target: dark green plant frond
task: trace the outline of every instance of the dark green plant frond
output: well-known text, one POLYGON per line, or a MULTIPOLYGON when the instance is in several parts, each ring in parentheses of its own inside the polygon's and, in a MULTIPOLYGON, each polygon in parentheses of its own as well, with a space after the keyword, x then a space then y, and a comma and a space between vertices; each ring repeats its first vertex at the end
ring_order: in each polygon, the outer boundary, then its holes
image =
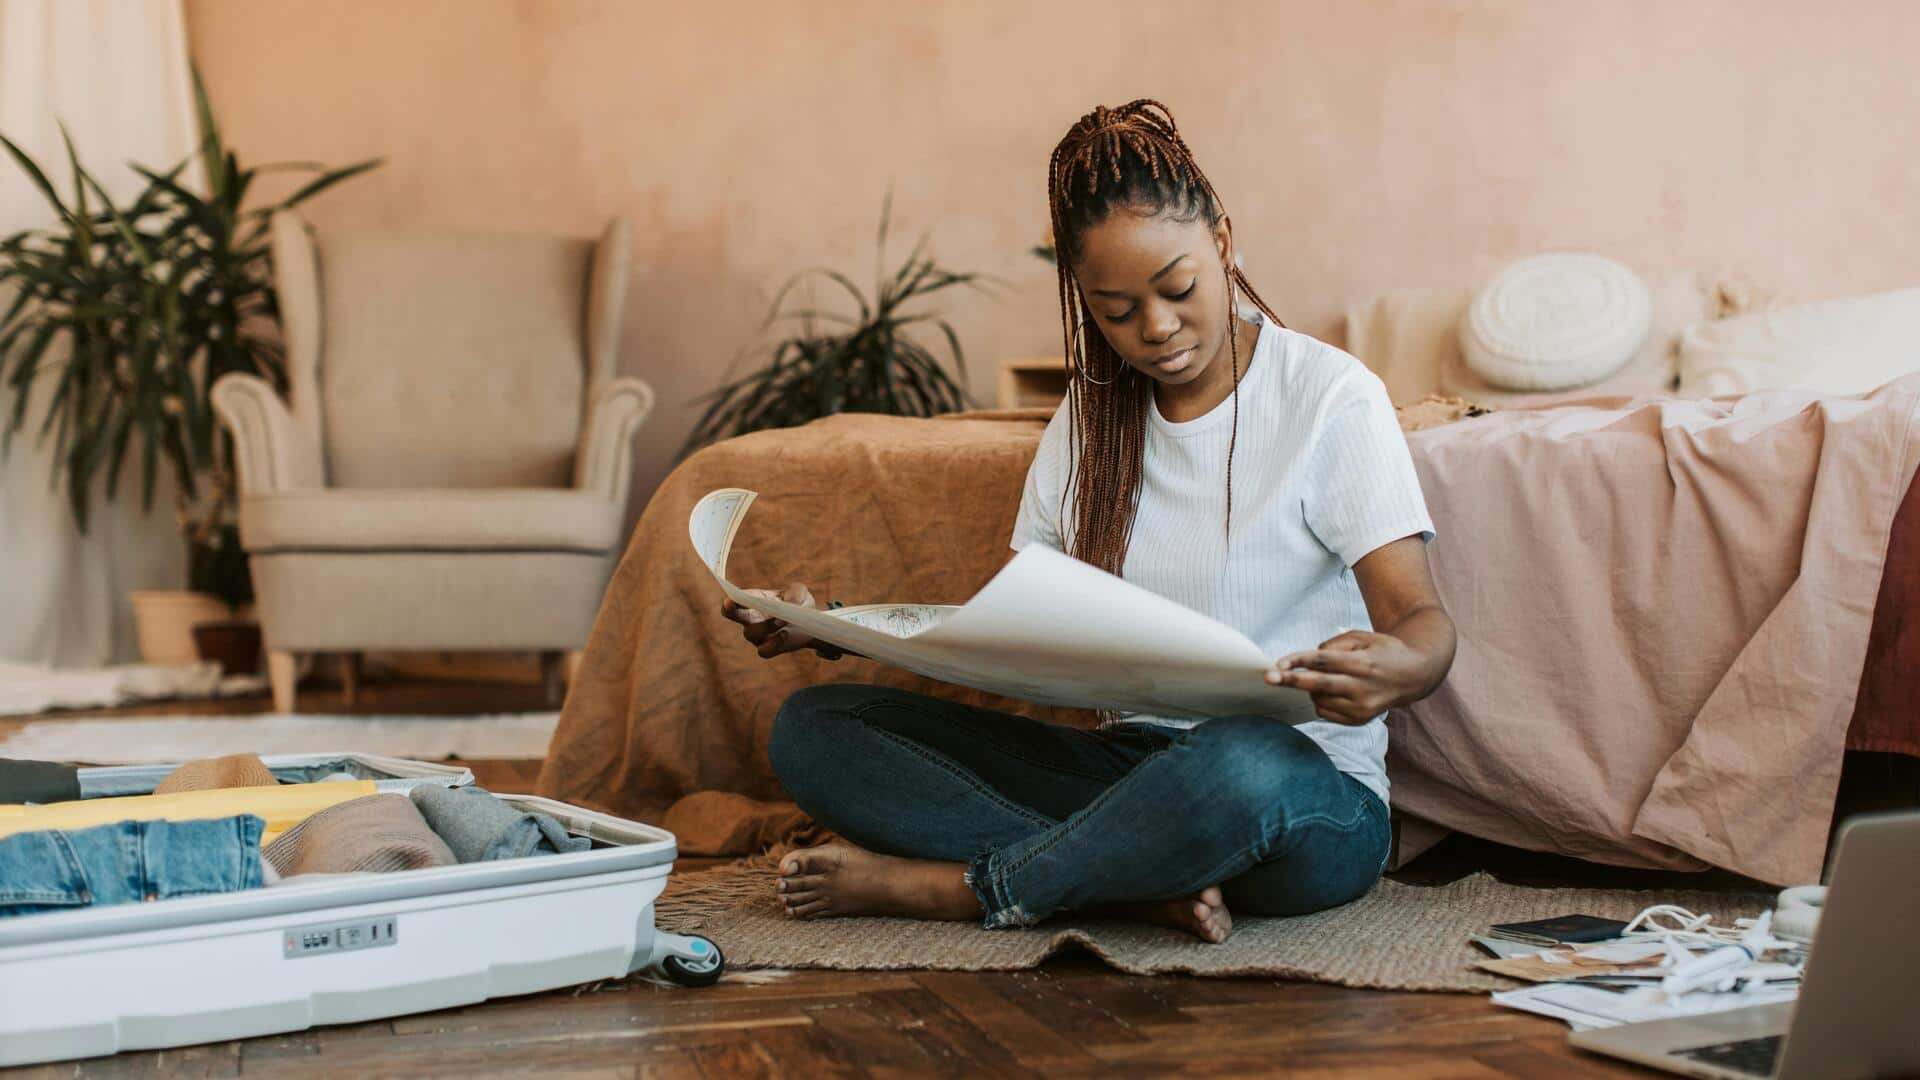
POLYGON ((223 165, 226 155, 202 76, 196 64, 191 64, 190 69, 194 92, 197 116, 203 139, 200 153, 203 172, 211 197, 217 201, 221 195, 220 184, 224 174, 223 165))
POLYGON ((14 290, 0 319, 0 381, 16 396, 0 430, 0 453, 28 426, 52 456, 52 483, 64 492, 83 530, 93 491, 115 494, 137 455, 142 503, 150 507, 164 468, 185 500, 192 500, 214 479, 215 503, 194 511, 225 517, 231 492, 232 452, 209 403, 212 383, 231 370, 261 375, 283 392, 287 385, 283 347, 255 324, 278 317, 268 263, 267 218, 273 210, 303 201, 380 164, 375 159, 332 170, 310 163, 249 168, 222 140, 197 69, 192 75, 203 140, 196 152, 163 171, 133 164, 146 185, 131 199, 118 202, 82 164, 63 128, 63 148, 74 191, 64 199, 40 164, 3 134, 0 145, 57 214, 57 224, 0 237, 0 288, 14 290), (285 201, 249 210, 245 205, 258 173, 288 167, 317 174, 285 201), (195 192, 179 180, 184 170, 196 161, 202 166, 207 190, 195 192))
POLYGON ((58 213, 62 219, 70 218, 71 213, 59 197, 51 182, 37 164, 16 143, 0 134, 0 142, 19 166, 28 176, 30 180, 43 194, 58 213))
POLYGON ((912 307, 936 292, 956 287, 982 289, 993 281, 983 275, 948 270, 927 254, 927 239, 923 236, 904 260, 889 272, 885 248, 891 229, 891 191, 885 198, 876 237, 875 284, 870 296, 842 273, 826 267, 810 268, 792 276, 776 291, 762 330, 784 323, 797 326, 798 334, 776 340, 766 349, 767 366, 736 379, 695 400, 706 405, 681 451, 681 457, 716 440, 771 428, 793 426, 839 412, 878 412, 919 417, 963 409, 971 403, 964 388, 965 360, 957 331, 935 312, 912 307), (789 308, 795 290, 822 278, 849 295, 855 315, 837 313, 811 300, 789 308), (956 381, 940 358, 913 336, 913 328, 930 325, 937 331, 961 380, 956 381), (815 323, 830 324, 833 332, 820 332, 815 323))
POLYGON ((865 323, 874 317, 874 313, 860 287, 842 273, 826 267, 816 267, 804 270, 790 278, 776 293, 775 298, 762 325, 763 330, 784 318, 796 317, 794 313, 784 311, 782 306, 786 298, 794 289, 820 276, 843 288, 858 307, 858 314, 852 321, 856 324, 865 323))
POLYGON ((385 158, 374 158, 326 172, 304 185, 280 204, 281 208, 292 208, 340 182, 376 168, 384 163, 385 158))

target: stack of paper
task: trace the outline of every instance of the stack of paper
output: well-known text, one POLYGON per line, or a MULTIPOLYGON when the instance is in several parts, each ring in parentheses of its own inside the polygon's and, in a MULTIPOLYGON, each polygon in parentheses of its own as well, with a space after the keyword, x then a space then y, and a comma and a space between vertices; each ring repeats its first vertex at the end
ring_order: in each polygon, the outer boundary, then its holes
POLYGON ((1619 1024, 1668 1019, 1793 1000, 1798 994, 1797 984, 1739 992, 1721 993, 1701 991, 1670 997, 1655 987, 1628 988, 1596 986, 1579 983, 1554 982, 1492 994, 1493 1003, 1514 1009, 1562 1019, 1578 1030, 1615 1026, 1619 1024))
POLYGON ((1511 956, 1478 962, 1479 969, 1533 983, 1587 980, 1627 976, 1657 980, 1668 951, 1661 941, 1611 941, 1591 946, 1566 946, 1550 949, 1540 949, 1528 955, 1511 956))
POLYGON ((1543 948, 1487 936, 1472 939, 1496 957, 1478 962, 1479 969, 1537 985, 1492 994, 1495 1004, 1564 1020, 1578 1030, 1689 1016, 1741 1007, 1793 1000, 1797 993, 1804 952, 1767 937, 1764 920, 1744 937, 1748 956, 1761 955, 1761 961, 1746 960, 1715 975, 1710 986, 1695 977, 1668 978, 1712 953, 1728 951, 1724 945, 1685 943, 1671 933, 1637 934, 1592 944, 1564 944, 1543 948))

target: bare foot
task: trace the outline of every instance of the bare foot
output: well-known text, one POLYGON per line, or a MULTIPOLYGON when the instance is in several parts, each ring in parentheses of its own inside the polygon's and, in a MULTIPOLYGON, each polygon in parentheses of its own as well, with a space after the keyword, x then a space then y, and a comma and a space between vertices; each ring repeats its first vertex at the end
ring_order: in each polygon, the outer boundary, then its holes
POLYGON ((888 915, 927 919, 966 920, 981 917, 980 902, 964 879, 965 868, 961 864, 903 858, 874 853, 850 844, 836 843, 792 852, 781 861, 777 888, 787 915, 808 918, 862 915, 888 915))
POLYGON ((1204 941, 1216 944, 1224 942, 1232 932, 1232 919, 1219 888, 1214 885, 1191 897, 1118 905, 1111 910, 1116 916, 1167 926, 1192 933, 1204 941))

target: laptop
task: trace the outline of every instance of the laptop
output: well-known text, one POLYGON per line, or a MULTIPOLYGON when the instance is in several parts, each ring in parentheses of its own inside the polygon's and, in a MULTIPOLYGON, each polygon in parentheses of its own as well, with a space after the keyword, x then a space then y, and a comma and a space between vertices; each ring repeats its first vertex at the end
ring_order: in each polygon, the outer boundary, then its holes
POLYGON ((1797 1001, 1747 1007, 1689 1018, 1630 1024, 1570 1034, 1573 1046, 1665 1070, 1700 1077, 1789 1080, 1920 1075, 1920 811, 1855 817, 1843 826, 1826 898, 1797 1001))

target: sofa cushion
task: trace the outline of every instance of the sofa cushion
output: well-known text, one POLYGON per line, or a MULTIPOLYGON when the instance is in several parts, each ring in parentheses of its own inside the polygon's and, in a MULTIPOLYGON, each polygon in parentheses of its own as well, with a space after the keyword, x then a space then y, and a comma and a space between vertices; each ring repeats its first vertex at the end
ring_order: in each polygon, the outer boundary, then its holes
POLYGON ((283 492, 242 498, 240 519, 243 545, 253 555, 281 551, 462 551, 522 550, 608 552, 618 543, 623 508, 597 495, 566 489, 476 489, 428 490, 386 489, 333 489, 283 492))

